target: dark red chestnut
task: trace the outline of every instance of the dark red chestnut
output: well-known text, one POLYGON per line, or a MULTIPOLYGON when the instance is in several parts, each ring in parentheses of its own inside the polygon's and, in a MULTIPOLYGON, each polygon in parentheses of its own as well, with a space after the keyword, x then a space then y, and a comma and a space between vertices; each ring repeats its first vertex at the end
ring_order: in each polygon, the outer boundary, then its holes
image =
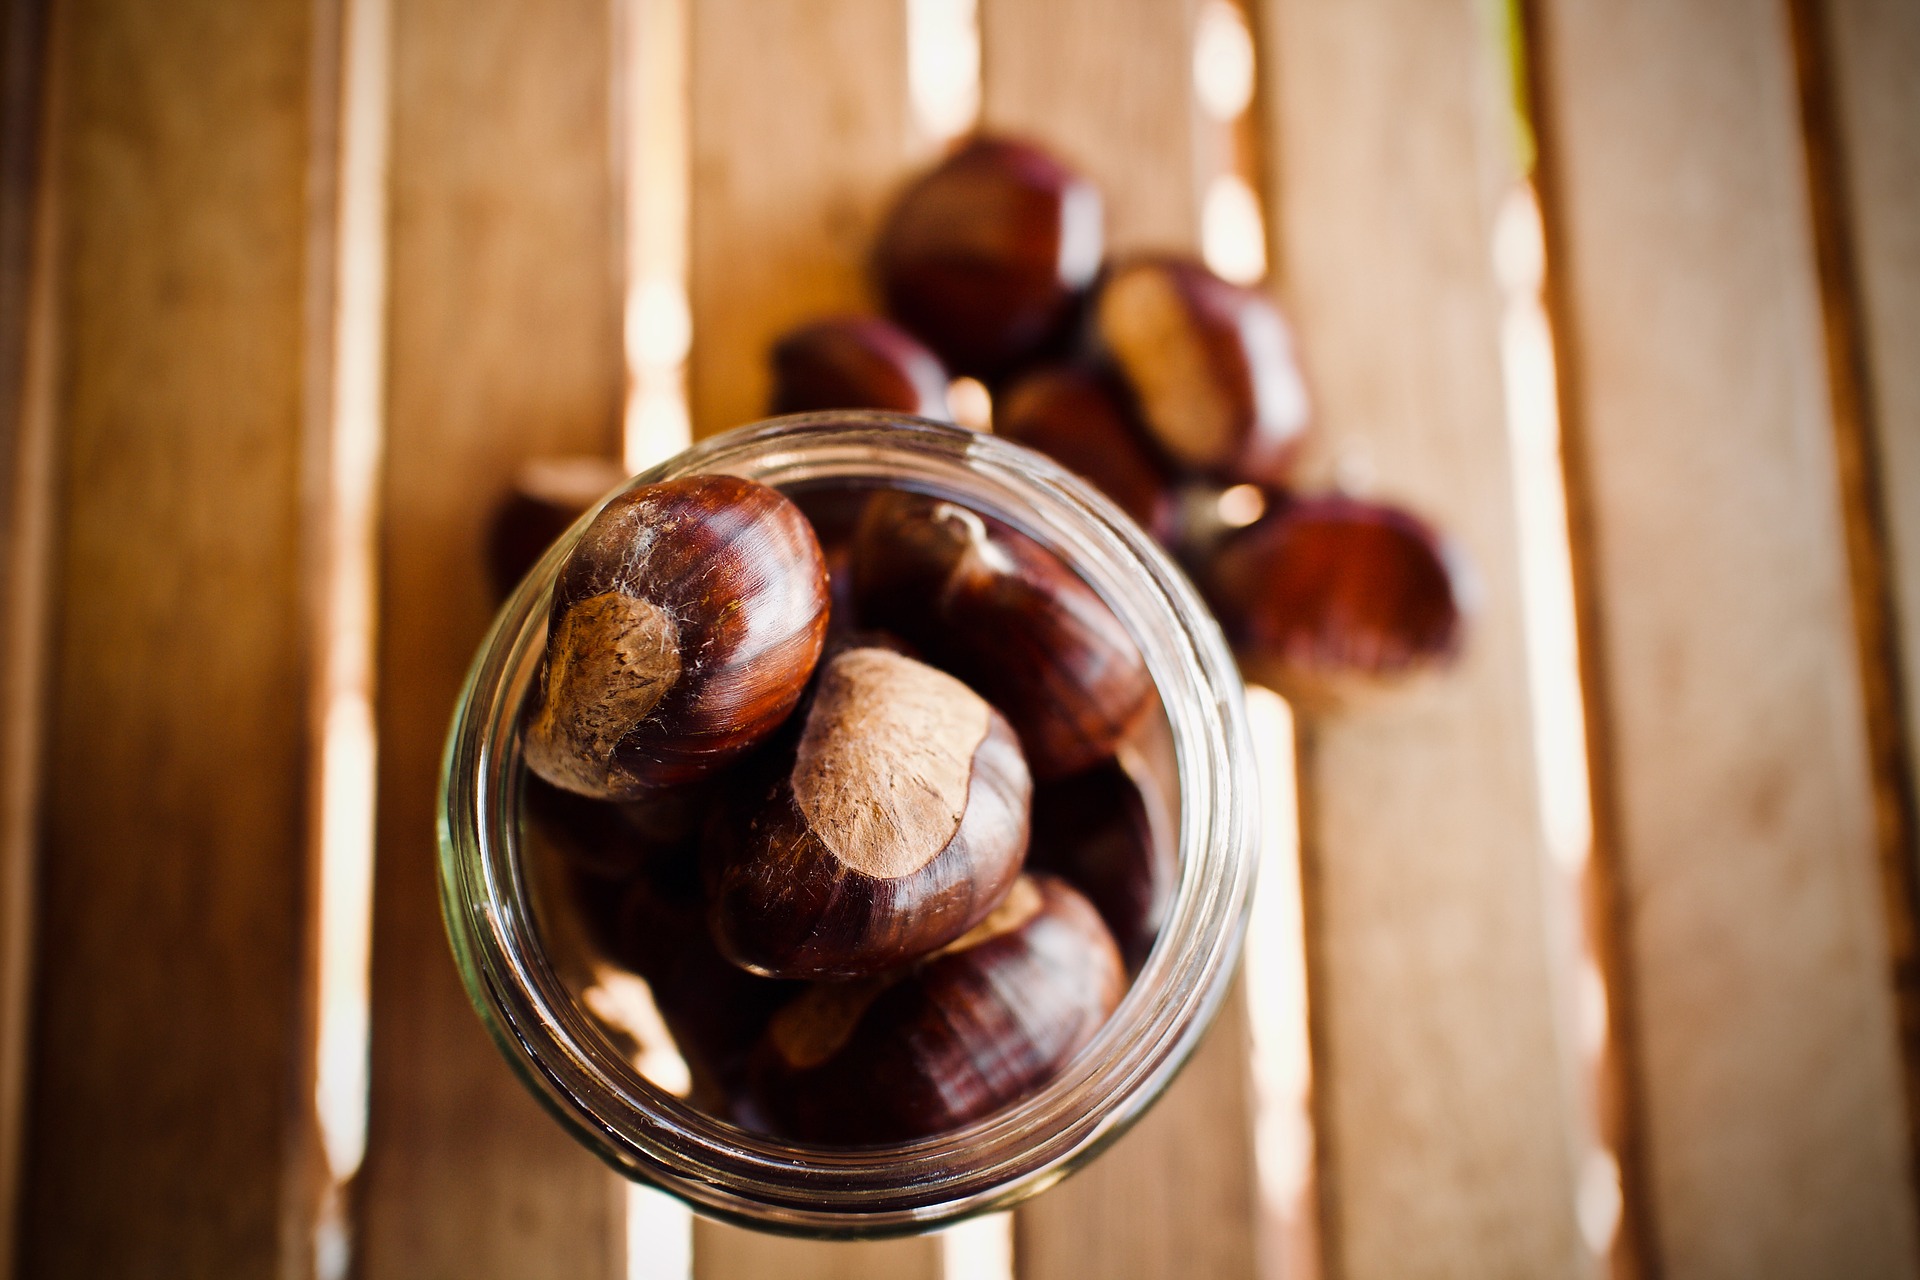
POLYGON ((1103 375, 1084 368, 1060 364, 1019 377, 1005 393, 995 421, 995 433, 1044 453, 1093 483, 1154 537, 1170 544, 1177 533, 1178 504, 1171 475, 1142 439, 1122 398, 1103 375))
POLYGON ((1028 867, 1061 875, 1087 896, 1108 926, 1130 971, 1139 970, 1157 937, 1179 873, 1171 847, 1157 829, 1144 792, 1128 771, 1117 762, 1110 762, 1078 775, 1039 786, 1035 793, 1028 867))
POLYGON ((836 1145, 905 1141, 949 1130, 990 1113, 1051 1079, 1094 1035, 1116 1006, 1126 986, 1120 958, 1095 909, 1071 887, 1050 875, 1021 876, 996 912, 968 935, 903 974, 861 982, 816 985, 774 1015, 750 1067, 750 1087, 764 1114, 783 1132, 803 1141, 836 1145))
POLYGON ((771 734, 794 708, 819 656, 827 623, 828 601, 822 552, 807 521, 795 505, 772 489, 732 476, 697 476, 644 487, 614 498, 595 518, 561 570, 554 592, 539 697, 525 729, 527 765, 553 785, 601 798, 626 798, 707 775, 771 734))
POLYGON ((1002 138, 976 137, 905 189, 882 226, 874 255, 878 283, 889 314, 931 346, 953 372, 992 380, 1059 343, 1074 317, 1080 297, 1097 272, 1103 251, 1103 215, 1099 193, 1093 185, 1037 146, 1002 138))
POLYGON ((1006 721, 972 690, 944 673, 890 650, 857 647, 827 659, 792 753, 775 752, 769 780, 757 769, 721 807, 705 849, 712 931, 720 950, 743 968, 781 978, 839 978, 863 976, 897 966, 959 937, 988 913, 1017 874, 1026 851, 1032 785, 1016 740, 1006 721))
POLYGON ((611 459, 589 456, 568 456, 533 460, 515 475, 512 489, 496 511, 488 532, 487 555, 489 578, 497 597, 504 599, 559 536, 583 514, 629 477, 625 468, 611 459))
POLYGON ((894 324, 877 317, 847 316, 813 322, 787 334, 772 348, 773 384, 769 412, 779 414, 839 409, 888 410, 942 420, 951 418, 947 402, 948 374, 937 356, 919 341, 894 324))
POLYGON ((1109 758, 1146 706, 1152 685, 1140 653, 1125 629, 1104 602, 1052 553, 1026 536, 954 503, 901 491, 884 491, 873 496, 854 539, 854 595, 864 623, 897 633, 919 648, 931 662, 961 677, 993 703, 1013 724, 1035 778, 1065 777, 1109 758))
POLYGON ((1458 651, 1463 631, 1464 580, 1459 558, 1427 523, 1401 508, 1339 496, 1273 500, 1261 520, 1226 537, 1202 572, 1202 589, 1252 675, 1293 696, 1325 701, 1363 684, 1442 664, 1458 651))
POLYGON ((1092 327, 1098 350, 1128 390, 1147 433, 1171 461, 1184 470, 1227 483, 1279 483, 1298 452, 1309 423, 1309 402, 1289 327, 1270 298, 1261 291, 1225 282, 1198 263, 1176 258, 1140 258, 1111 267, 1096 292, 1092 306, 1092 327))

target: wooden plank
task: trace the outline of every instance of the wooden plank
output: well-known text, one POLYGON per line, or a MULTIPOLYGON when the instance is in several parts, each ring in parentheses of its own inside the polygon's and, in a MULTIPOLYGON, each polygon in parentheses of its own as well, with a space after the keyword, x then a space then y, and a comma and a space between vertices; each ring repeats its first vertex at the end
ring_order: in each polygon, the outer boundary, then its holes
POLYGON ((379 784, 372 991, 371 1097, 358 1272, 366 1277, 619 1276, 624 1267, 622 1187, 538 1107, 491 1045, 459 985, 438 914, 433 850, 436 771, 456 692, 492 610, 482 565, 483 523, 519 463, 534 455, 616 451, 621 390, 619 252, 611 139, 612 12, 604 0, 403 0, 395 6, 387 451, 378 682, 379 784))
POLYGON ((312 112, 326 110, 325 6, 286 0, 239 6, 192 0, 160 10, 119 0, 62 4, 54 46, 61 253, 55 266, 62 483, 58 513, 37 1002, 19 1259, 26 1274, 298 1275, 310 1257, 310 1188, 316 1154, 305 1004, 308 979, 304 562, 308 364, 312 112))
POLYGON ((906 76, 905 5, 895 0, 692 0, 690 17, 692 200, 689 283, 695 338, 689 364, 690 411, 696 438, 764 417, 767 399, 766 351, 783 330, 804 319, 870 305, 864 268, 878 219, 913 156, 906 76))
POLYGON ((1201 196, 1196 113, 1190 82, 1194 0, 1055 0, 1042 6, 1013 0, 980 0, 982 51, 982 123, 985 128, 1034 137, 1057 150, 1098 184, 1107 199, 1109 244, 1117 249, 1197 248, 1201 196))
POLYGON ((1653 1232, 1663 1267, 1678 1276, 1914 1275, 1916 1230, 1871 781, 1806 168, 1785 7, 1726 1, 1679 6, 1542 0, 1534 14, 1543 164, 1567 428, 1592 620, 1588 637, 1599 816, 1624 886, 1624 939, 1635 973, 1653 1232))
POLYGON ((0 617, 0 851, 0 1278, 13 1275, 23 1130, 34 923, 43 690, 45 676, 54 427, 51 418, 52 184, 41 182, 46 12, 41 0, 17 0, 0 11, 0 171, 0 617))
MULTIPOLYGON (((980 7, 984 127, 1035 137, 1054 148, 1098 182, 1107 201, 1109 240, 1114 248, 1197 248, 1201 189, 1191 79, 1193 6, 1185 0, 1129 0, 1124 5, 1080 0, 1044 5, 984 0, 980 7)), ((1129 1277, 1188 1275, 1251 1276, 1255 1268, 1255 1214, 1250 1116, 1249 1045, 1244 996, 1238 987, 1199 1051, 1168 1093, 1135 1131, 1077 1175, 1018 1210, 1015 1220, 1016 1271, 1025 1280, 1094 1274, 1129 1277)))
POLYGON ((1910 355, 1920 343, 1920 141, 1910 123, 1920 115, 1920 9, 1869 0, 1792 0, 1822 285, 1841 470, 1878 801, 1876 810, 1891 959, 1895 970, 1906 1086, 1909 1158, 1920 1165, 1920 876, 1920 745, 1914 730, 1920 723, 1920 373, 1910 355))
MULTIPOLYGON (((913 159, 907 87, 905 6, 894 0, 691 0, 689 98, 692 171, 688 284, 694 337, 689 363, 691 414, 696 437, 762 417, 767 396, 766 350, 781 331, 803 319, 868 305, 865 261, 879 214, 913 159)), ((694 1270, 702 1280, 757 1276, 929 1278, 940 1275, 939 1245, 925 1238, 876 1244, 826 1244, 769 1237, 701 1219, 694 1229, 694 1270)))
POLYGON ((1340 713, 1301 720, 1301 770, 1321 1190, 1328 1269, 1344 1277, 1439 1275, 1573 1276, 1590 1269, 1574 1216, 1574 1119, 1563 1080, 1543 909, 1546 868, 1534 755, 1510 447, 1505 429, 1499 344, 1500 302, 1489 250, 1497 202, 1518 176, 1504 116, 1497 47, 1472 0, 1369 0, 1335 6, 1274 0, 1259 5, 1276 278, 1300 330, 1318 400, 1321 454, 1373 475, 1380 495, 1412 504, 1457 538, 1475 567, 1481 595, 1463 664, 1440 680, 1340 713))

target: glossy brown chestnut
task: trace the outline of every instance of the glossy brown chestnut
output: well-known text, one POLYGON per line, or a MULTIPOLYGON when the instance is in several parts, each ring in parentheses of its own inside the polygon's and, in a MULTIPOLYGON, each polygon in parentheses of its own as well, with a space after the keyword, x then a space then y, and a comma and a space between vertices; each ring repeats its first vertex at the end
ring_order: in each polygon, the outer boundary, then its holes
POLYGON ((585 795, 622 799, 705 776, 766 737, 792 712, 818 659, 827 621, 828 601, 822 552, 805 517, 789 500, 770 488, 731 476, 696 476, 643 487, 615 498, 595 518, 562 568, 554 590, 540 691, 524 732, 527 765, 550 783, 585 795))
POLYGON ((744 968, 779 978, 850 978, 890 969, 951 941, 985 917, 1017 875, 1026 851, 1032 785, 1016 740, 1006 721, 973 691, 943 672, 889 650, 856 647, 826 660, 792 752, 780 751, 719 808, 705 851, 713 936, 721 951, 744 968))
POLYGON ((888 410, 941 420, 951 418, 947 402, 948 374, 936 354, 895 324, 877 317, 846 316, 817 321, 787 333, 771 350, 773 381, 769 412, 779 414, 841 409, 888 410))
POLYGON ((888 313, 929 345, 953 372, 992 380, 1059 343, 1075 315, 1080 297, 1097 272, 1103 251, 1103 214, 1096 187, 1039 147, 1005 138, 976 137, 906 188, 884 222, 876 247, 875 270, 888 313))
POLYGON ((531 460, 515 475, 511 491, 496 510, 487 535, 488 576, 497 598, 504 599, 553 543, 578 518, 629 477, 625 468, 611 459, 591 456, 568 456, 531 460))
POLYGON ((1092 328, 1098 350, 1125 387, 1150 438, 1178 468, 1227 483, 1280 483, 1304 439, 1310 416, 1308 397, 1289 328, 1274 303, 1263 292, 1223 281, 1199 263, 1169 256, 1135 259, 1110 268, 1097 289, 1092 306, 1092 328))
POLYGON ((1077 887, 1099 911, 1132 973, 1145 962, 1157 936, 1177 882, 1178 869, 1170 847, 1160 836, 1140 786, 1119 762, 1110 762, 1073 777, 1041 785, 1035 792, 1028 868, 1056 873, 1077 887))
POLYGON ((936 665, 953 672, 979 691, 1012 722, 1035 778, 1065 777, 1109 758, 1146 706, 1152 685, 1138 648, 1106 604, 1047 549, 1017 531, 950 502, 901 491, 885 491, 872 497, 854 540, 854 598, 864 622, 902 635, 936 665))
POLYGON ((1143 440, 1122 396, 1100 372, 1061 364, 1032 372, 1016 380, 1003 396, 994 424, 996 434, 1044 453, 1093 483, 1154 537, 1169 543, 1176 537, 1178 506, 1172 475, 1143 440))
POLYGON ((1051 1079, 1092 1037, 1117 1005, 1126 985, 1120 958, 1094 907, 1063 881, 1049 875, 1020 877, 1000 907, 968 935, 903 974, 856 983, 816 985, 775 1014, 750 1066, 750 1087, 764 1114, 779 1130, 805 1142, 842 1145, 903 1141, 943 1132, 984 1116, 1051 1079))
POLYGON ((1314 498, 1275 498, 1263 518, 1224 539, 1201 574, 1203 590, 1250 673, 1291 695, 1316 701, 1337 700, 1362 685, 1442 664, 1458 651, 1463 631, 1465 582, 1460 559, 1423 520, 1397 507, 1337 495, 1314 498))

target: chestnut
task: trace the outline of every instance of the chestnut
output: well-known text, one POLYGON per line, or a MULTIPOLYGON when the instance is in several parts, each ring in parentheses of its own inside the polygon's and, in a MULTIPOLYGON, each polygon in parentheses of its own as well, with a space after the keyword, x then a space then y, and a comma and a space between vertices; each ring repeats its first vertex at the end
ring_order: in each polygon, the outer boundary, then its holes
POLYGON ((951 418, 947 402, 948 374, 937 356, 919 341, 894 324, 878 317, 844 316, 813 322, 789 333, 772 348, 773 385, 769 412, 779 414, 839 409, 889 410, 940 420, 951 418))
POLYGON ((497 598, 504 599, 559 536, 589 509, 628 478, 628 471, 615 460, 594 456, 564 456, 532 460, 515 475, 511 490, 496 509, 488 530, 486 556, 490 582, 497 598))
POLYGON ((791 978, 856 978, 899 965, 959 937, 992 910, 1018 872, 1027 848, 1031 782, 1012 729, 979 695, 943 672, 885 648, 852 648, 829 657, 823 668, 792 752, 777 751, 721 804, 704 851, 714 941, 733 962, 760 974, 791 978))
POLYGON ((1021 877, 991 916, 954 944, 903 973, 862 982, 815 985, 774 1015, 749 1065, 749 1090, 765 1116, 783 1134, 825 1145, 900 1142, 943 1132, 980 1118, 1049 1080, 1089 1041, 1117 1005, 1126 985, 1121 960, 1097 912, 1079 893, 1057 878, 1041 874, 1021 877))
POLYGON ((995 424, 995 433, 1046 454, 1094 484, 1151 535, 1167 544, 1177 536, 1179 506, 1171 474, 1140 436, 1123 399, 1106 378, 1092 370, 1067 364, 1039 369, 1020 378, 1005 392, 995 424))
POLYGON ((864 623, 896 633, 919 648, 929 661, 968 682, 1000 710, 1015 728, 1034 778, 1065 777, 1109 758, 1146 707, 1153 686, 1138 648, 1106 604, 1051 552, 1023 534, 951 502, 902 491, 883 491, 872 496, 854 537, 853 596, 864 623))
POLYGON ((1117 761, 1035 788, 1028 867, 1059 874, 1082 892, 1097 909, 1110 930, 1131 973, 1145 962, 1160 929, 1178 877, 1178 867, 1140 785, 1124 766, 1117 761))
POLYGON ((1111 267, 1094 293, 1091 327, 1095 346, 1130 394, 1143 426, 1160 450, 1181 469, 1224 483, 1279 483, 1299 451, 1309 423, 1309 401, 1290 330, 1273 301, 1261 291, 1225 282, 1199 263, 1175 257, 1143 257, 1111 267))
POLYGON ((663 482, 616 496, 596 516, 561 569, 554 591, 538 699, 525 728, 525 759, 538 775, 557 786, 589 796, 618 799, 705 776, 765 738, 792 712, 819 657, 827 623, 828 601, 822 552, 804 515, 781 493, 738 477, 711 474, 663 482))
POLYGON ((1103 252, 1103 212, 1098 189, 1041 148, 1015 139, 975 137, 906 188, 884 221, 875 249, 874 270, 888 313, 928 344, 953 372, 991 381, 1062 342, 1076 315, 1080 297, 1096 275, 1103 252))
POLYGON ((1463 633, 1467 582, 1461 558, 1423 520, 1401 508, 1340 495, 1304 498, 1273 497, 1260 520, 1225 537, 1201 571, 1201 587, 1250 674, 1295 697, 1315 701, 1334 701, 1366 684, 1442 664, 1457 653, 1463 633))

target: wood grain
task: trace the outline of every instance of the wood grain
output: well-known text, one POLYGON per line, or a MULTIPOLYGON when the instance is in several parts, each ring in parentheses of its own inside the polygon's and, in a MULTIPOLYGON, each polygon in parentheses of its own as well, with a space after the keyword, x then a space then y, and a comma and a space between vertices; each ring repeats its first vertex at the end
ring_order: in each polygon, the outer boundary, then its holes
POLYGON ((0 1279, 13 1275, 23 1133, 36 891, 42 704, 45 676, 54 425, 51 419, 52 184, 41 181, 46 49, 46 11, 42 0, 16 0, 0 10, 0 167, 0 620, 0 827, 0 1279))
POLYGON ((691 0, 689 89, 692 168, 689 286, 695 337, 689 363, 690 413, 696 438, 764 417, 769 387, 765 353, 782 331, 807 318, 872 307, 865 277, 867 254, 880 213, 914 158, 907 91, 905 5, 894 0, 691 0))
MULTIPOLYGON (((805 319, 869 306, 864 264, 878 216, 915 157, 908 111, 905 6, 895 0, 691 0, 689 98, 692 167, 689 286, 694 339, 689 361, 690 407, 695 436, 712 434, 763 416, 767 396, 766 351, 781 331, 805 319)), ((700 1280, 743 1280, 755 1276, 928 1278, 940 1275, 940 1248, 928 1237, 883 1243, 828 1244, 777 1238, 703 1220, 695 1228, 694 1269, 700 1280)))
POLYGON ((617 1180, 543 1112, 498 1055, 460 988, 441 924, 435 888, 434 800, 440 753, 458 687, 492 611, 481 558, 484 522, 518 464, 534 455, 617 451, 621 383, 618 226, 610 138, 611 10, 602 0, 405 0, 395 5, 387 444, 378 663, 379 785, 372 990, 372 1092, 358 1272, 365 1277, 614 1277, 624 1270, 623 1194, 617 1180))
POLYGON ((1194 0, 1053 0, 1043 5, 1014 0, 980 0, 983 127, 1033 137, 1054 149, 1094 180, 1107 198, 1109 245, 1118 250, 1156 248, 1193 250, 1197 247, 1201 194, 1195 108, 1191 85, 1194 0))
POLYGON ((1442 678, 1363 707, 1301 721, 1301 777, 1321 1188, 1328 1269, 1339 1276, 1578 1276, 1590 1268, 1574 1219, 1574 1118, 1563 1078, 1544 914, 1546 865, 1534 761, 1510 447, 1505 428, 1499 345, 1500 301, 1489 252, 1497 200, 1518 177, 1504 117, 1497 46, 1469 1, 1367 0, 1335 6, 1271 0, 1259 6, 1275 275, 1301 333, 1319 405, 1320 453, 1373 478, 1377 495, 1413 505, 1458 539, 1473 564, 1481 595, 1462 665, 1442 678))
POLYGON ((306 629, 303 562, 307 386, 311 113, 326 100, 315 6, 304 0, 147 6, 112 0, 62 4, 53 47, 60 255, 54 265, 60 467, 37 972, 39 981, 19 1254, 24 1274, 265 1276, 302 1273, 311 1247, 306 1225, 284 1206, 305 1204, 316 1152, 307 1036, 306 629))
POLYGON ((1593 621, 1588 638, 1600 809, 1626 893, 1626 940, 1636 972, 1651 1204, 1659 1258, 1674 1276, 1912 1276, 1920 1266, 1875 833, 1868 737, 1857 656, 1809 194, 1786 13, 1782 6, 1724 2, 1681 6, 1542 0, 1534 15, 1543 165, 1567 427, 1593 621))
POLYGON ((1249 1277, 1256 1274, 1255 1195, 1248 1071, 1249 1041, 1244 984, 1237 982, 1195 1055, 1167 1093, 1130 1133, 1080 1172, 1015 1211, 1015 1273, 1022 1280, 1075 1277, 1249 1277))
MULTIPOLYGON (((1185 0, 1028 4, 1013 0, 982 0, 982 122, 989 128, 1033 136, 1058 151, 1097 182, 1106 196, 1110 245, 1117 249, 1152 247, 1195 250, 1198 240, 1200 189, 1191 79, 1193 6, 1185 0)), ((1026 1280, 1094 1274, 1130 1277, 1187 1275, 1251 1276, 1255 1267, 1255 1222, 1247 1023, 1243 995, 1238 987, 1199 1052, 1140 1127, 1085 1169, 1016 1211, 1016 1270, 1026 1280)))

